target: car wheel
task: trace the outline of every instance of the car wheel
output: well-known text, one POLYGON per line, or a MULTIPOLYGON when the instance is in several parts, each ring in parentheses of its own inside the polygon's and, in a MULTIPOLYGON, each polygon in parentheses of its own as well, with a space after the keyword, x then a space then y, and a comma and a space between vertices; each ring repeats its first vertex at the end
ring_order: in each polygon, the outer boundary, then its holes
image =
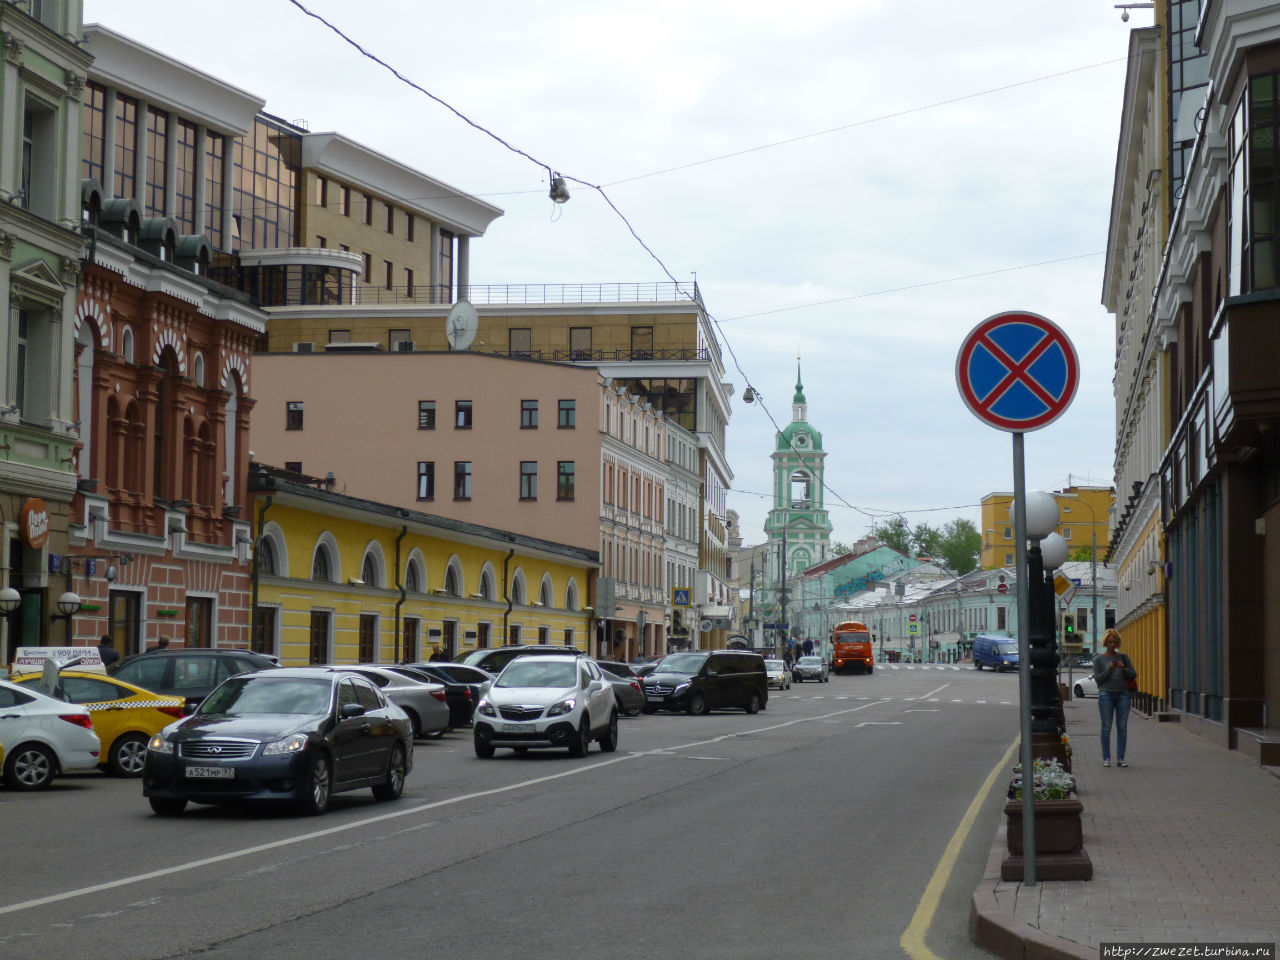
POLYGON ((300 798, 298 806, 302 813, 308 815, 318 815, 324 813, 329 805, 331 790, 331 764, 327 755, 319 753, 311 761, 305 795, 300 798))
POLYGON ((441 739, 450 731, 452 727, 446 726, 437 730, 422 734, 422 736, 427 739, 441 739))
POLYGON ((577 731, 569 745, 569 751, 572 756, 579 758, 587 756, 590 742, 590 731, 588 719, 585 715, 581 721, 577 731))
POLYGON ((1077 683, 1073 689, 1073 695, 1077 698, 1082 699, 1085 697, 1083 688, 1081 684, 1077 683))
POLYGON ((611 714, 609 723, 605 733, 599 741, 601 752, 615 752, 618 742, 618 717, 616 712, 611 714))
POLYGON ((484 740, 477 733, 473 738, 475 755, 481 759, 490 759, 494 757, 495 749, 490 743, 484 740))
POLYGON ((981 662, 975 659, 974 666, 975 670, 981 671, 982 667, 981 662))
POLYGON ((422 738, 422 726, 420 718, 415 711, 407 709, 406 712, 411 725, 411 733, 412 737, 415 741, 422 738))
POLYGON ((699 716, 708 714, 710 710, 709 702, 704 692, 699 691, 691 695, 689 700, 688 711, 690 714, 699 716))
POLYGON ((164 817, 171 817, 180 815, 186 808, 188 801, 180 798, 156 797, 150 797, 149 801, 151 808, 156 815, 164 817))
POLYGON ((138 777, 142 775, 147 748, 148 738, 138 733, 130 733, 121 736, 112 744, 108 759, 108 768, 113 775, 125 777, 138 777))
POLYGON ((57 769, 56 757, 48 748, 38 744, 27 744, 10 753, 4 764, 4 779, 7 786, 12 789, 27 791, 43 790, 49 788, 57 769))
POLYGON ((380 801, 391 801, 399 798, 403 791, 407 769, 406 755, 403 746, 397 742, 392 750, 387 775, 385 782, 372 787, 373 796, 380 801))
POLYGON ((753 691, 749 696, 745 706, 746 713, 751 714, 759 713, 761 700, 759 694, 753 691))

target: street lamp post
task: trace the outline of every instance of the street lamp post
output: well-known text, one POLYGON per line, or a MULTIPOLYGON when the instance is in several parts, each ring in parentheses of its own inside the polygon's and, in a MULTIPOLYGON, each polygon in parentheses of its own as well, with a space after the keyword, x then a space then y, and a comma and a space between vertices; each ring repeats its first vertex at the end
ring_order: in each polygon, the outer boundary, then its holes
POLYGON ((79 611, 82 602, 79 595, 71 591, 66 591, 57 600, 58 616, 66 620, 66 646, 73 646, 72 625, 72 619, 75 613, 79 611))

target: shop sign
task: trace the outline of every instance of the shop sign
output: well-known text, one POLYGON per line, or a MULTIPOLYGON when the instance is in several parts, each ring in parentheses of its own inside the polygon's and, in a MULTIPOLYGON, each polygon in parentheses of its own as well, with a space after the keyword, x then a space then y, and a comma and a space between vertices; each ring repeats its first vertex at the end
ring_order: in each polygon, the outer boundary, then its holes
POLYGON ((20 526, 22 539, 25 545, 36 550, 43 548, 48 541, 49 531, 49 516, 47 507, 43 500, 38 498, 31 498, 23 505, 20 515, 20 526))

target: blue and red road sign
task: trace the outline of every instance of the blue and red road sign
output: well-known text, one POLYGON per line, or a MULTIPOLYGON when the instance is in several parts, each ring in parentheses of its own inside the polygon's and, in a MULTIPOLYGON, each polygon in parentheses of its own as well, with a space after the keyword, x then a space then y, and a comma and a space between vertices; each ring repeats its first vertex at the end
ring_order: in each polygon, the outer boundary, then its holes
POLYGON ((978 324, 964 340, 957 358, 956 377, 960 393, 965 403, 977 417, 995 428, 1011 432, 1026 432, 1044 427, 1058 418, 1072 402, 1079 380, 1078 357, 1070 340, 1058 326, 1043 316, 1024 311, 1013 311, 992 316, 978 324))

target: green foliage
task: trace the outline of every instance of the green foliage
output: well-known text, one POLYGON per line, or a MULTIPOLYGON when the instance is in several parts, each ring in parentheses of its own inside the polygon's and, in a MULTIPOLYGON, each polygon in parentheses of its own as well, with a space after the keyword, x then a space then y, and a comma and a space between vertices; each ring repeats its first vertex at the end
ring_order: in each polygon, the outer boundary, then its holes
POLYGON ((981 535, 975 525, 969 519, 957 518, 943 526, 941 554, 951 569, 962 576, 977 568, 981 550, 981 535))
POLYGON ((939 529, 923 523, 912 529, 903 517, 897 516, 872 528, 872 534, 884 544, 908 556, 925 556, 937 559, 959 575, 967 574, 977 568, 981 549, 981 536, 976 527, 970 520, 961 518, 949 522, 939 529))
POLYGON ((837 541, 832 541, 831 546, 832 556, 834 557, 846 555, 851 552, 851 547, 843 542, 837 541))
POLYGON ((912 538, 911 532, 904 518, 900 516, 895 516, 885 523, 876 525, 872 530, 872 535, 881 542, 905 555, 912 556, 911 543, 912 538))
POLYGON ((1080 546, 1069 555, 1069 561, 1079 561, 1086 562, 1093 559, 1093 551, 1091 546, 1080 546))

